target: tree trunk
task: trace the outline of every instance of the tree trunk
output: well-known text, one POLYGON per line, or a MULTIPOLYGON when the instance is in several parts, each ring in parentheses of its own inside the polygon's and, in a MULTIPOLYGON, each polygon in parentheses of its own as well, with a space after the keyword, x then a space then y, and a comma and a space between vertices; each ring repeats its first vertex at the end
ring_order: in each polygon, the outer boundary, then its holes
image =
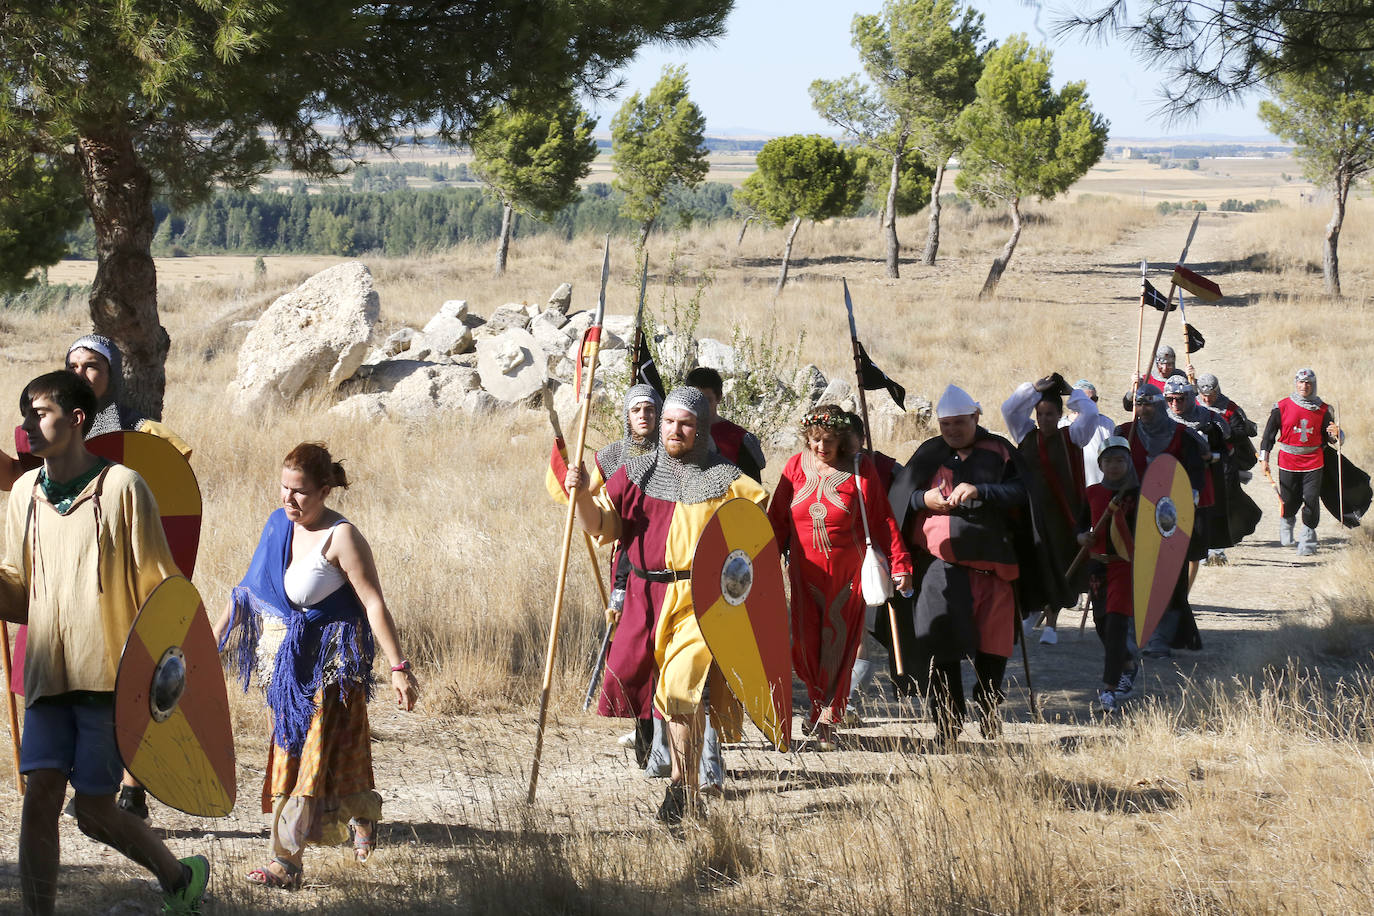
POLYGON ((787 280, 794 240, 802 220, 801 216, 796 216, 789 230, 786 241, 779 279, 775 291, 775 295, 779 295, 782 291, 787 280))
POLYGON ((117 128, 107 133, 81 135, 76 142, 76 153, 82 169, 84 194, 96 234, 97 267, 89 302, 94 331, 114 340, 123 354, 123 391, 120 401, 155 419, 161 419, 165 386, 165 363, 171 342, 158 317, 156 271, 150 248, 155 226, 151 175, 139 160, 129 134, 117 128))
POLYGON ((744 221, 737 239, 737 248, 741 245, 747 229, 749 225, 756 217, 750 216, 744 219, 744 221))
POLYGON ((894 153, 889 187, 884 209, 884 229, 886 248, 886 277, 898 279, 900 247, 896 229, 896 221, 897 197, 900 177, 901 153, 894 153))
POLYGON ((656 221, 656 217, 650 217, 643 225, 639 241, 639 250, 643 250, 647 244, 648 237, 656 221))
POLYGON ((1323 271, 1326 294, 1337 298, 1341 298, 1338 257, 1338 243, 1343 221, 1350 184, 1349 175, 1339 174, 1335 180, 1333 213, 1326 227, 1323 249, 1323 271))
POLYGON ((503 212, 497 252, 495 274, 502 277, 506 271, 509 247, 513 224, 513 206, 509 203, 503 203, 503 212))
POLYGON ((927 241, 922 258, 923 265, 934 266, 939 245, 941 205, 940 196, 946 163, 942 162, 937 168, 932 183, 929 224, 927 241))
POLYGON ((994 296, 1000 280, 1011 259, 1021 232, 1021 216, 1019 212, 1019 198, 1013 198, 1009 207, 1013 226, 1012 233, 1001 252, 994 261, 978 297, 981 300, 994 296))

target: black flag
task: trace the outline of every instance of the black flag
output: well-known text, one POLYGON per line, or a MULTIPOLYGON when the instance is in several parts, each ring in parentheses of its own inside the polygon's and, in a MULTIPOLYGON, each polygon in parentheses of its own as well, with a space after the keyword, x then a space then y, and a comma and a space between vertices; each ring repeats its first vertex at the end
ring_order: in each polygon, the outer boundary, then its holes
POLYGON ((641 329, 637 332, 635 349, 633 357, 634 363, 634 383, 650 385, 662 400, 666 395, 663 384, 647 342, 641 329))
POLYGON ((1201 350, 1205 343, 1205 339, 1201 333, 1193 326, 1185 323, 1186 352, 1190 354, 1201 350))
POLYGON ((904 410, 905 388, 891 379, 871 361, 861 342, 855 341, 858 347, 860 359, 860 375, 862 386, 865 390, 873 390, 886 389, 896 404, 904 410))
POLYGON ((1177 303, 1172 303, 1147 280, 1144 283, 1144 300, 1145 304, 1159 311, 1164 312, 1171 311, 1177 308, 1177 303))

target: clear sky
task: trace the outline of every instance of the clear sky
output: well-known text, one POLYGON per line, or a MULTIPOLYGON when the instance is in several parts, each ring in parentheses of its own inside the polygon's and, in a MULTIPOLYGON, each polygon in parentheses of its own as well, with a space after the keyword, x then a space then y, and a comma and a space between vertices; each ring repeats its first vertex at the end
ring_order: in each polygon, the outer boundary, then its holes
MULTIPOLYGON (((855 13, 877 13, 883 0, 738 0, 727 24, 727 35, 714 44, 679 51, 647 47, 624 73, 625 88, 619 99, 635 91, 647 92, 667 63, 686 65, 693 98, 707 116, 709 133, 751 129, 766 134, 834 132, 811 108, 807 88, 813 79, 839 77, 859 70, 858 58, 850 44, 850 23, 855 13)), ((1077 37, 1057 39, 1052 25, 1069 0, 1046 0, 1038 6, 1018 0, 976 0, 971 4, 985 14, 986 35, 997 40, 1020 31, 1052 48, 1055 85, 1071 80, 1086 80, 1092 105, 1110 120, 1113 138, 1204 135, 1258 137, 1268 134, 1255 115, 1259 97, 1249 97, 1240 106, 1208 108, 1198 120, 1173 125, 1157 113, 1161 72, 1146 69, 1120 41, 1104 45, 1077 37)), ((620 100, 599 107, 603 131, 620 100)))

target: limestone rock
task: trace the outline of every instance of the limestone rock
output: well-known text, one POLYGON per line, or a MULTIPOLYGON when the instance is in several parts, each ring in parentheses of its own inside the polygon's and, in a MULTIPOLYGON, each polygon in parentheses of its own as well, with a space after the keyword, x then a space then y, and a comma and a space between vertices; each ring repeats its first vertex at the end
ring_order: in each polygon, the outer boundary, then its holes
POLYGON ((564 330, 554 327, 546 322, 535 321, 531 326, 531 335, 538 341, 544 352, 550 355, 564 355, 572 344, 572 339, 564 330))
POLYGON ((276 300, 263 314, 246 337, 239 351, 237 373, 229 388, 232 409, 243 414, 289 404, 308 391, 321 388, 333 390, 357 371, 367 352, 369 340, 378 318, 379 300, 369 271, 361 262, 351 261, 328 268, 276 300))
POLYGON ((724 375, 734 374, 738 371, 739 361, 737 354, 734 348, 727 344, 710 338, 703 338, 697 342, 697 365, 716 369, 724 375))
POLYGON ((817 366, 809 364, 799 370, 793 384, 794 389, 800 397, 803 405, 809 407, 818 403, 827 385, 827 379, 817 366))
POLYGON ((467 393, 464 398, 463 407, 464 411, 477 416, 493 414, 503 406, 496 398, 486 391, 479 389, 467 393))
POLYGON ((570 309, 572 296, 572 287, 570 283, 564 282, 552 293, 548 301, 549 309, 565 316, 570 309))
POLYGON ((469 306, 466 300, 447 300, 441 306, 437 314, 458 320, 465 320, 469 315, 469 306))
POLYGON ((531 321, 529 329, 533 332, 536 326, 543 325, 557 329, 563 328, 569 323, 566 315, 553 309, 548 309, 535 316, 531 321))
POLYGON ((817 404, 833 404, 842 405, 846 398, 850 397, 853 389, 851 384, 844 379, 831 379, 815 402, 817 404))
POLYGON ((517 403, 542 388, 547 377, 547 360, 542 347, 532 334, 522 329, 510 329, 495 337, 480 341, 478 345, 478 366, 482 387, 498 401, 507 404, 517 403))
POLYGON ((498 333, 513 329, 525 329, 529 322, 529 316, 525 313, 522 304, 509 304, 497 309, 488 317, 486 326, 489 330, 498 333))
POLYGON ((410 348, 419 334, 415 329, 408 327, 403 327, 387 337, 381 348, 386 356, 394 356, 410 348))
POLYGON ((568 315, 569 321, 565 327, 570 333, 579 338, 590 326, 594 316, 591 312, 585 311, 580 311, 568 315))
POLYGON ((382 394, 370 393, 359 393, 346 398, 328 410, 330 414, 360 421, 372 421, 384 419, 388 416, 384 403, 386 396, 382 394))
MULTIPOLYGON (((431 349, 430 355, 447 356, 452 354, 469 352, 474 348, 473 334, 462 319, 441 309, 425 326, 422 332, 423 344, 431 349)), ((461 300, 451 300, 460 304, 466 309, 466 303, 461 300)))
POLYGON ((634 317, 627 315, 606 315, 603 320, 603 329, 626 343, 632 342, 634 330, 634 317))

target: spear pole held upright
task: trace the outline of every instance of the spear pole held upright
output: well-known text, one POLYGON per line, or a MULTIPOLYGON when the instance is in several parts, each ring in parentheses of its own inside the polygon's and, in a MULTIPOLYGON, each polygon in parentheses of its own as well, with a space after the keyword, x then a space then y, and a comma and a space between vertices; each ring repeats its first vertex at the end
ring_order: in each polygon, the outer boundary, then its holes
MULTIPOLYGON (((866 448, 871 455, 873 451, 871 428, 867 411, 865 391, 863 381, 863 359, 857 332, 852 302, 846 279, 842 278, 844 298, 848 318, 856 376, 860 413, 864 426, 866 448)), ((892 654, 896 672, 899 677, 904 677, 905 673, 901 650, 896 608, 889 601, 888 606, 889 621, 892 643, 892 654)), ((856 491, 860 500, 864 498, 860 479, 856 475, 855 482, 856 491)))
POLYGON ((1141 273, 1141 281, 1138 323, 1137 346, 1134 367, 1138 370, 1140 366, 1143 337, 1144 319, 1146 304, 1147 263, 1143 258, 1140 263, 1141 273))
MULTIPOLYGON (((603 603, 609 604, 609 595, 601 573, 600 565, 591 536, 583 532, 583 538, 586 545, 593 576, 603 603)), ((546 383, 544 391, 544 402, 556 440, 563 441, 565 447, 567 446, 558 416, 553 404, 552 395, 546 383)))
POLYGON ((643 337, 643 315, 646 298, 649 257, 647 247, 644 251, 638 302, 636 315, 631 343, 631 350, 629 385, 633 386, 639 382, 639 374, 641 367, 639 358, 642 347, 643 337))
MULTIPOLYGON (((580 487, 574 487, 569 493, 569 500, 562 538, 556 587, 542 682, 534 752, 531 768, 527 802, 532 804, 535 800, 550 696, 575 519, 576 501, 580 487)), ((576 463, 571 466, 580 467, 586 443, 586 436, 605 313, 607 284, 609 275, 609 233, 606 237, 597 310, 592 323, 585 333, 582 346, 579 350, 578 377, 578 393, 581 403, 578 416, 575 446, 570 453, 576 463), (585 387, 581 387, 582 361, 585 357, 587 370, 585 387)))
POLYGON ((25 780, 20 771, 21 732, 19 728, 16 699, 11 684, 12 657, 9 639, 9 630, 6 622, 0 620, 0 654, 3 658, 3 673, 7 702, 8 722, 12 741, 14 770, 18 791, 22 797, 25 793, 25 780))

